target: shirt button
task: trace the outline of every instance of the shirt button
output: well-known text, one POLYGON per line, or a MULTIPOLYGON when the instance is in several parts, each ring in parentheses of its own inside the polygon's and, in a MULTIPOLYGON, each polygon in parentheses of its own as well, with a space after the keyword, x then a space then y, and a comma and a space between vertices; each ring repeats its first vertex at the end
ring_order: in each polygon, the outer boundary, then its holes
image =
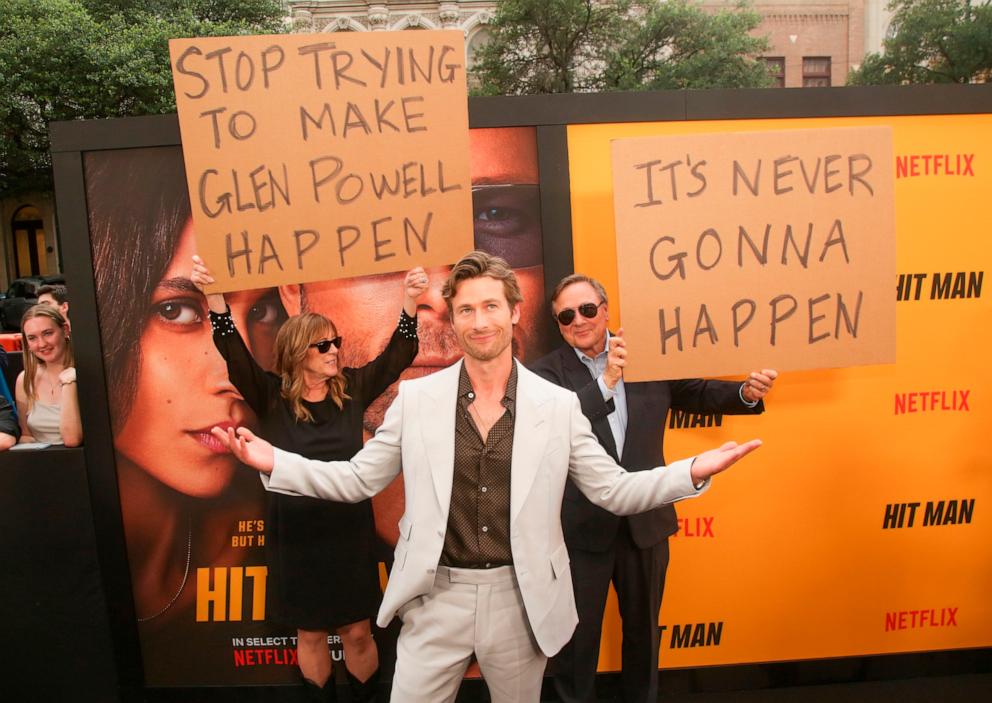
POLYGON ((482 486, 481 488, 481 492, 486 493, 487 491, 488 490, 486 486, 482 486))
POLYGON ((469 392, 467 395, 467 396, 470 400, 473 399, 474 399, 475 395, 473 392, 469 392))
POLYGON ((492 563, 488 562, 484 564, 486 568, 490 568, 492 563))
POLYGON ((483 533, 488 532, 488 528, 487 526, 483 526, 482 529, 483 533))

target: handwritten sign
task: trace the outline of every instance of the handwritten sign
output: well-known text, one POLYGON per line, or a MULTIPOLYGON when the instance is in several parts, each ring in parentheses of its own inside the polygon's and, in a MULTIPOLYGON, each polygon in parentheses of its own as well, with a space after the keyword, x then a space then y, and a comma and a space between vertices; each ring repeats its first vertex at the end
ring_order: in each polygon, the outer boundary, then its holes
POLYGON ((419 31, 181 39, 169 41, 190 197, 199 250, 217 280, 216 292, 402 270, 417 265, 448 264, 473 247, 464 38, 459 31, 419 31))
POLYGON ((761 368, 798 369, 892 362, 895 358, 895 251, 892 136, 889 127, 869 127, 620 139, 612 142, 613 179, 622 321, 632 357, 624 377, 634 381, 735 374, 761 368))

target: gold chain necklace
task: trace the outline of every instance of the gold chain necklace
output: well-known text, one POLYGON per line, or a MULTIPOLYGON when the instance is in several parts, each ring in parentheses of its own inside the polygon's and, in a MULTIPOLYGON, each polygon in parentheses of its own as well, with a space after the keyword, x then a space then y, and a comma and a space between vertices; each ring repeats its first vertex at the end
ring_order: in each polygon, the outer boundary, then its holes
POLYGON ((156 618, 163 614, 172 607, 179 597, 184 589, 187 583, 191 561, 192 517, 187 515, 188 521, 186 557, 185 570, 180 584, 178 589, 165 606, 154 614, 144 617, 137 617, 137 622, 146 622, 156 618))
POLYGON ((48 390, 47 397, 51 404, 55 404, 58 398, 58 392, 61 386, 59 383, 58 387, 47 372, 42 372, 42 377, 46 382, 48 386, 48 390))
POLYGON ((479 408, 476 407, 474 402, 469 407, 470 411, 474 411, 476 418, 480 424, 478 428, 483 435, 487 435, 489 430, 495 423, 498 420, 502 413, 498 413, 492 418, 486 419, 482 414, 479 408))

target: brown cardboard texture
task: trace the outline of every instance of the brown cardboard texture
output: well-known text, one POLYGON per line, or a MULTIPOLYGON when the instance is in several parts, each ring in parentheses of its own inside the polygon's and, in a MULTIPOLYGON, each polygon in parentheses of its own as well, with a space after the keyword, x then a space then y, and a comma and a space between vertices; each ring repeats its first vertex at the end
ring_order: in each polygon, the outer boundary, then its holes
POLYGON ((473 246, 464 36, 458 31, 419 31, 178 39, 169 41, 189 191, 199 251, 217 280, 216 292, 404 270, 413 266, 448 265, 473 246))
POLYGON ((621 316, 631 355, 624 377, 633 381, 738 374, 761 368, 804 369, 893 362, 895 358, 895 244, 892 133, 887 126, 619 139, 611 142, 621 316))

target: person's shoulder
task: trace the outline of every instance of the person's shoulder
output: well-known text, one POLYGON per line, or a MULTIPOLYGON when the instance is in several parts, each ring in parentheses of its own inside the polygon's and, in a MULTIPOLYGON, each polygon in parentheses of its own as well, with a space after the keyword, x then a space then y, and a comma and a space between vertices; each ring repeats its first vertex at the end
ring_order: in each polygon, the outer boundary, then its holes
POLYGON ((518 389, 522 380, 526 391, 534 393, 558 400, 570 401, 576 395, 573 391, 557 384, 543 377, 534 367, 528 368, 520 364, 518 372, 518 389))
POLYGON ((440 370, 418 378, 405 380, 400 381, 399 385, 401 390, 406 393, 414 393, 435 388, 452 382, 456 383, 462 364, 460 360, 453 364, 440 370))
POLYGON ((535 361, 528 364, 527 367, 533 371, 538 372, 542 369, 562 366, 561 365, 565 352, 575 354, 571 347, 566 344, 562 344, 535 361))

